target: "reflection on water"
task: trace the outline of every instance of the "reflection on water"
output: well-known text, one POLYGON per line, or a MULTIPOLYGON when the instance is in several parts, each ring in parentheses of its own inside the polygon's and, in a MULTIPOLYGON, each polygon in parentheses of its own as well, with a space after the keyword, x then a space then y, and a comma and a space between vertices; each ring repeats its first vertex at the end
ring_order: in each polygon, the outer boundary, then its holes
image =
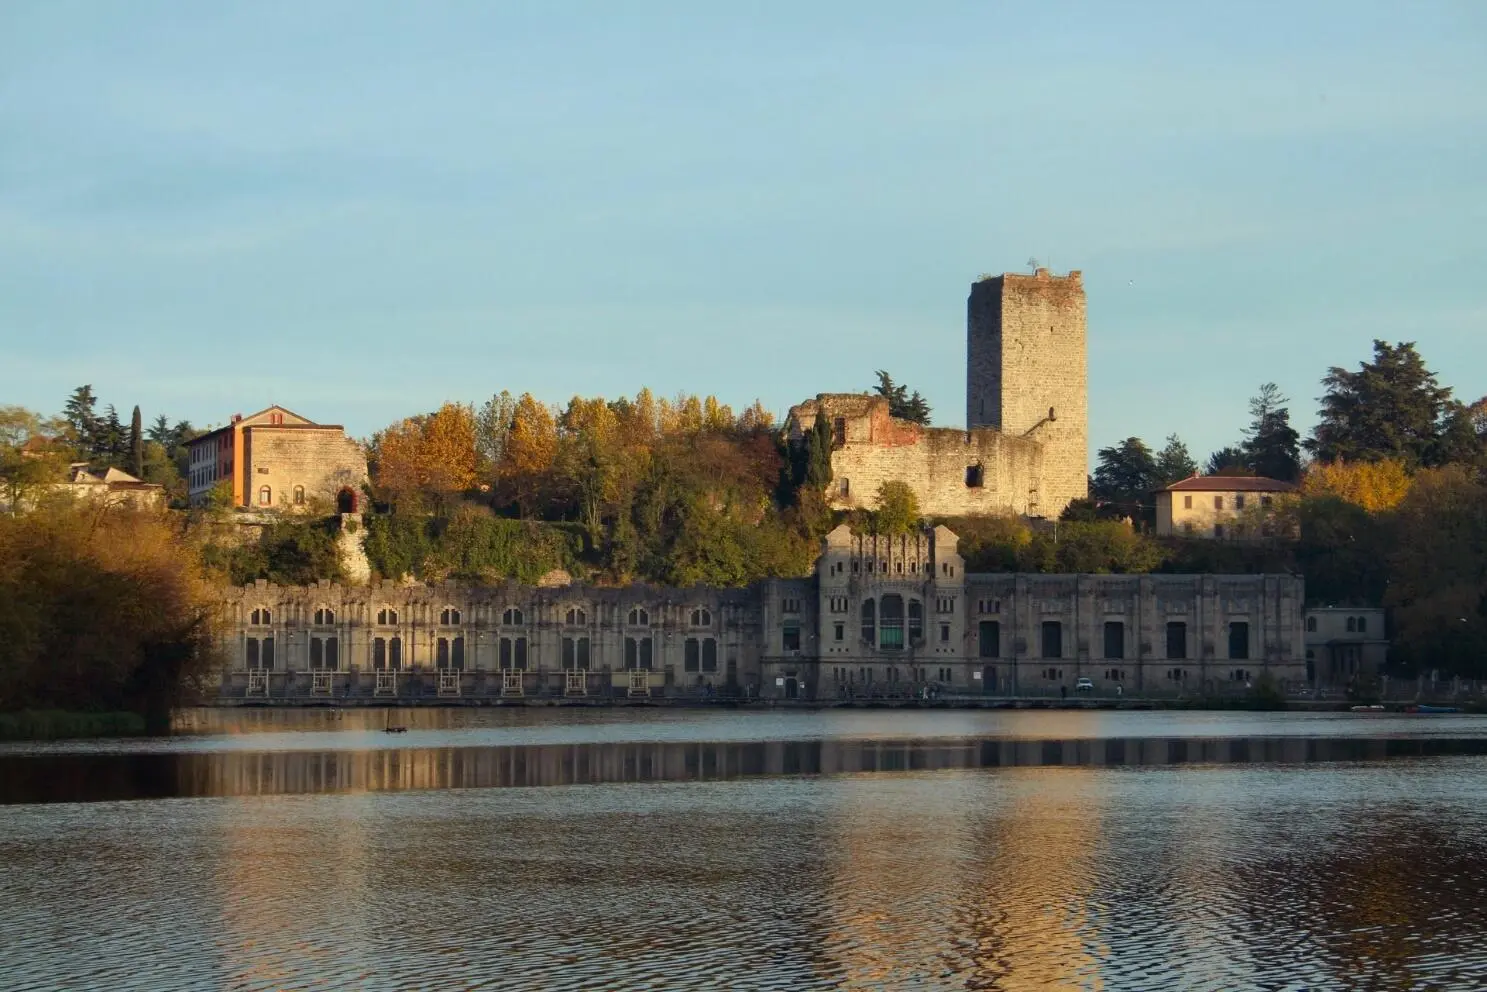
POLYGON ((1403 757, 1487 755, 1487 738, 1416 738, 1268 737, 1227 739, 1127 739, 919 741, 827 740, 752 742, 614 743, 596 744, 303 751, 73 751, 0 754, 0 805, 197 797, 714 780, 756 777, 1045 766, 1081 767, 1361 761, 1403 757))
POLYGON ((6 989, 190 990, 411 989, 1150 989, 1487 989, 1487 746, 1473 737, 1148 736, 816 738, 784 741, 689 740, 255 751, 202 743, 173 750, 33 750, 0 755, 0 917, 6 989))

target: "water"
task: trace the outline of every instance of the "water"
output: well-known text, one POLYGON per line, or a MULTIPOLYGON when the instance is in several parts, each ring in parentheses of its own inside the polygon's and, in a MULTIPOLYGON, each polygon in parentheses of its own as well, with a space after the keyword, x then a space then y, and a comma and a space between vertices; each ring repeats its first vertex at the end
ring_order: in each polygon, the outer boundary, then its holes
POLYGON ((0 765, 0 989, 218 989, 1487 989, 1487 718, 1365 715, 955 712, 413 711, 392 716, 408 733, 382 734, 389 714, 211 713, 195 718, 194 734, 163 740, 4 746, 0 765))

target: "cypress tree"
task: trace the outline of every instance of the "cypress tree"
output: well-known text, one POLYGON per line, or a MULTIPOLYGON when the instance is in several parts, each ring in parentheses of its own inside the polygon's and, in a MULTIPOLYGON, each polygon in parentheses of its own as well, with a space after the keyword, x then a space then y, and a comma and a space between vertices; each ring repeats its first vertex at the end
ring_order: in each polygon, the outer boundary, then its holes
POLYGON ((831 461, 832 441, 831 428, 824 411, 818 407, 815 421, 808 439, 808 453, 806 471, 806 483, 814 488, 823 489, 832 481, 832 470, 831 461))
POLYGON ((137 478, 143 478, 143 446, 142 419, 140 407, 136 404, 133 409, 129 438, 130 473, 137 478))

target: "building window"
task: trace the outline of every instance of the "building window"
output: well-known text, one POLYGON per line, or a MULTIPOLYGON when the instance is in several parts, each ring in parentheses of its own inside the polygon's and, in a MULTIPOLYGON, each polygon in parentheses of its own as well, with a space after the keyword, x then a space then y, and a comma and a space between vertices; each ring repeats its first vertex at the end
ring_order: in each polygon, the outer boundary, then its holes
POLYGON ((580 608, 571 608, 567 610, 565 619, 567 626, 582 627, 587 625, 586 612, 580 608))
POLYGON ((1361 616, 1357 618, 1357 633, 1367 633, 1367 618, 1361 616))
POLYGON ((840 447, 846 444, 846 421, 844 417, 837 417, 833 419, 832 438, 832 442, 835 447, 840 447))
POLYGON ((1225 531, 1223 524, 1216 524, 1214 527, 1214 534, 1215 538, 1223 538, 1225 531))
POLYGON ((1221 494, 1213 496, 1214 510, 1223 510, 1223 497, 1221 494))
POLYGON ((1234 498, 1234 506, 1237 511, 1242 511, 1245 507, 1246 499, 1243 494, 1236 494, 1234 498))
POLYGON ((626 637, 625 642, 625 666, 627 670, 650 670, 652 666, 652 639, 648 637, 626 637))
POLYGON ((1184 504, 1184 509, 1191 510, 1192 508, 1192 494, 1185 494, 1183 498, 1184 504))
POLYGON ((782 642, 784 651, 800 651, 800 627, 798 621, 787 621, 782 627, 782 642))
POLYGON ((376 615, 376 624, 385 626, 389 625, 396 626, 398 623, 398 613, 396 609, 380 608, 376 615))
POLYGON ((691 611, 691 616, 690 618, 692 627, 710 627, 712 624, 712 616, 710 610, 703 608, 699 608, 691 611))
POLYGON ((937 612, 941 614, 954 614, 955 597, 937 597, 937 612))
POLYGON ((1243 669, 1231 670, 1231 680, 1237 682, 1243 682, 1248 683, 1252 674, 1247 670, 1243 669))
POLYGON ((908 613, 909 635, 912 643, 923 639, 923 608, 919 600, 911 599, 908 605, 908 613))
POLYGON ((1169 622, 1166 626, 1166 658, 1171 659, 1186 659, 1187 637, 1187 624, 1183 622, 1169 622))
POLYGON ((939 630, 941 643, 948 643, 950 640, 950 634, 951 628, 949 624, 941 624, 939 630))
POLYGON ((508 608, 503 612, 502 624, 505 626, 522 626, 524 622, 523 611, 519 608, 508 608))
POLYGON ((845 622, 837 622, 833 624, 834 630, 834 639, 836 642, 840 642, 844 641, 845 633, 845 622))
POLYGON ((834 596, 829 598, 829 609, 831 613, 843 614, 848 612, 848 598, 844 596, 834 596))
POLYGON ((1042 656, 1046 658, 1062 658, 1062 624, 1058 621, 1044 621, 1041 626, 1042 656))
POLYGON ((322 607, 315 610, 313 616, 313 621, 316 626, 327 626, 335 624, 336 618, 334 610, 322 607))
POLYGON ((1306 618, 1305 629, 1309 632, 1316 632, 1318 628, 1317 618, 1314 616, 1310 616, 1306 618))
MULTIPOLYGON (((460 624, 462 620, 461 610, 447 607, 440 612, 440 624, 443 626, 455 626, 460 624)), ((520 621, 518 618, 517 622, 519 625, 520 621)))
POLYGON ((869 644, 876 644, 876 605, 874 600, 868 599, 861 604, 861 635, 863 640, 869 644))
POLYGON ((782 601, 782 613, 787 614, 799 614, 801 607, 801 601, 797 598, 786 597, 782 601))
POLYGON ((305 505, 305 491, 303 486, 298 485, 293 488, 293 501, 295 505, 305 505))
POLYGON ((700 641, 696 638, 687 638, 684 645, 684 672, 695 673, 700 671, 701 651, 700 641))
POLYGON ((1346 632, 1356 632, 1356 619, 1350 616, 1346 618, 1346 632))
POLYGON ((1229 623, 1229 658, 1234 659, 1248 659, 1250 655, 1250 642, 1249 623, 1240 621, 1229 623))
POLYGON ((839 482, 839 496, 842 498, 848 498, 850 495, 850 483, 849 479, 844 477, 839 482))
POLYGON ((998 621, 981 621, 978 626, 978 655, 983 658, 998 658, 1000 654, 1000 626, 998 621))
POLYGON ((648 611, 640 608, 634 608, 629 611, 628 618, 628 625, 633 626, 646 627, 650 625, 648 611))
POLYGON ((984 485, 984 473, 983 466, 979 464, 967 466, 965 474, 965 485, 970 488, 982 488, 984 485))
POLYGON ((1124 623, 1119 621, 1109 621, 1104 624, 1104 657, 1108 659, 1123 659, 1125 642, 1124 623))
POLYGON ((464 667, 464 637, 457 636, 453 638, 439 637, 436 642, 436 668, 443 670, 452 670, 461 671, 464 667))
POLYGON ((590 643, 588 637, 564 637, 561 645, 562 659, 562 667, 566 670, 589 670, 589 651, 590 643))
POLYGON ((270 671, 274 670, 274 638, 270 636, 261 638, 250 637, 246 639, 246 661, 248 669, 256 669, 270 671))
POLYGON ((1262 495, 1260 498, 1260 504, 1262 509, 1269 509, 1272 505, 1272 497, 1268 495, 1262 495))
POLYGON ((255 608, 250 615, 250 624, 256 626, 270 626, 272 622, 271 610, 264 608, 255 608))
POLYGON ((884 649, 897 650, 904 648, 904 607, 903 598, 895 593, 882 596, 879 606, 880 615, 879 634, 879 646, 884 649))
POLYGON ((258 502, 260 506, 268 506, 272 504, 271 486, 264 486, 259 489, 258 502))
POLYGON ((525 671, 528 666, 528 643, 526 637, 503 637, 499 639, 498 650, 498 662, 501 670, 512 670, 525 671))

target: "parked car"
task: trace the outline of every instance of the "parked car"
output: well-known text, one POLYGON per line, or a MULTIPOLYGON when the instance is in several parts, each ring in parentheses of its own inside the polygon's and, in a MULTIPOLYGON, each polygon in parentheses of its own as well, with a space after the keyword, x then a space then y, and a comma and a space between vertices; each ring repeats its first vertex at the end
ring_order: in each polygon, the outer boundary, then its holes
POLYGON ((1090 692, 1094 690, 1094 686, 1092 680, 1086 677, 1080 677, 1076 682, 1074 687, 1076 692, 1090 692))

